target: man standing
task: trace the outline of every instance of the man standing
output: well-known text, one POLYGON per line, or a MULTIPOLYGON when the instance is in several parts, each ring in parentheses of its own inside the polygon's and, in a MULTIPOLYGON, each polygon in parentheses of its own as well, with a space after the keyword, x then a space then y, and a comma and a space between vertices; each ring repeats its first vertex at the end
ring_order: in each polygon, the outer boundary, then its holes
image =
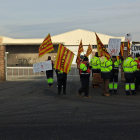
POLYGON ((118 78, 119 70, 119 66, 123 60, 123 57, 119 57, 121 58, 117 60, 116 57, 117 56, 112 56, 111 63, 112 64, 111 77, 109 83, 109 91, 111 95, 114 89, 114 94, 119 94, 117 93, 118 83, 118 78))
POLYGON ((137 67, 136 76, 135 86, 135 90, 139 91, 140 77, 140 54, 136 54, 136 57, 134 61, 137 63, 137 67))
MULTIPOLYGON (((66 95, 66 87, 67 77, 67 73, 64 72, 60 70, 56 70, 58 73, 58 77, 57 75, 58 81, 58 95, 60 95, 61 91, 62 86, 63 88, 63 94, 66 95)), ((71 71, 71 68, 70 69, 71 71)))
POLYGON ((131 94, 134 95, 135 95, 135 86, 134 81, 136 73, 137 67, 137 66, 133 59, 133 55, 131 53, 128 57, 128 58, 125 59, 123 65, 123 70, 125 75, 126 85, 125 84, 126 95, 130 95, 129 89, 131 89, 131 94), (130 87, 129 85, 130 83, 130 87))
MULTIPOLYGON (((92 77, 94 73, 100 73, 100 68, 101 62, 99 57, 98 56, 98 52, 96 52, 94 57, 92 58, 90 62, 90 66, 92 66, 92 77)), ((93 89, 95 87, 99 87, 99 85, 94 85, 92 84, 93 89)))
POLYGON ((109 79, 110 81, 111 75, 112 65, 111 60, 107 60, 107 59, 105 56, 101 61, 101 77, 103 80, 103 85, 102 96, 108 96, 112 95, 108 93, 109 79))
POLYGON ((58 70, 58 95, 60 95, 62 86, 63 86, 63 94, 66 95, 66 87, 67 77, 67 73, 65 73, 62 71, 58 70))
POLYGON ((80 77, 82 86, 78 91, 78 95, 80 99, 81 97, 81 93, 84 92, 85 94, 85 98, 89 98, 92 96, 89 96, 89 85, 90 71, 91 67, 89 65, 88 57, 86 56, 84 56, 84 59, 82 63, 81 62, 79 69, 80 67, 80 77))
POLYGON ((52 63, 52 70, 50 70, 46 71, 46 75, 48 84, 48 87, 53 87, 53 61, 51 59, 51 56, 48 56, 48 62, 50 59, 52 63))

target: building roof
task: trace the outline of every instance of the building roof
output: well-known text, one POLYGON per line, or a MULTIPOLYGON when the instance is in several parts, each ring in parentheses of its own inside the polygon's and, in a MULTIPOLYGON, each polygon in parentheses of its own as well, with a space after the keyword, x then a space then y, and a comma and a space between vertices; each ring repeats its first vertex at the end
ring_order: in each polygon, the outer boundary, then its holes
MULTIPOLYGON (((53 44, 57 44, 61 43, 65 45, 65 46, 68 45, 68 46, 70 45, 74 46, 72 45, 79 45, 81 38, 82 40, 83 45, 89 45, 87 44, 96 45, 96 37, 94 32, 89 31, 81 29, 76 29, 78 30, 75 30, 64 33, 57 35, 51 37, 53 44)), ((1 36, 0 37, 0 44, 7 45, 19 45, 30 44, 39 45, 43 42, 44 38, 42 39, 17 39, 1 36)), ((125 41, 125 37, 116 37, 103 34, 97 33, 97 34, 101 40, 103 44, 108 44, 109 38, 119 38, 123 40, 121 41, 125 41)))

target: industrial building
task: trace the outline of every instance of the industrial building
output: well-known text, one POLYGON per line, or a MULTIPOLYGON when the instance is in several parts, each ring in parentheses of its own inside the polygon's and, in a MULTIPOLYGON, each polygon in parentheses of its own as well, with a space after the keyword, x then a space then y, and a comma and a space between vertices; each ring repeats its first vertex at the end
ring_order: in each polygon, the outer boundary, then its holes
MULTIPOLYGON (((75 53, 75 54, 77 54, 78 49, 80 42, 81 38, 82 40, 84 51, 84 53, 86 53, 88 45, 90 44, 92 46, 93 50, 93 51, 97 51, 97 45, 95 33, 93 32, 80 29, 76 29, 78 30, 75 30, 57 35, 51 37, 54 47, 54 51, 51 52, 47 54, 40 58, 38 58, 38 49, 45 37, 41 39, 15 39, 7 37, 0 36, 0 45, 2 45, 6 46, 6 52, 9 52, 7 56, 7 65, 10 66, 26 66, 31 65, 38 62, 45 61, 49 55, 50 56, 51 56, 54 61, 57 53, 57 51, 59 44, 62 44, 69 49, 75 53)), ((108 44, 109 38, 119 38, 123 41, 125 41, 125 37, 116 37, 98 33, 97 34, 103 43, 107 48, 108 44)), ((72 63, 73 64, 75 64, 76 59, 76 55, 75 55, 74 59, 72 63)))

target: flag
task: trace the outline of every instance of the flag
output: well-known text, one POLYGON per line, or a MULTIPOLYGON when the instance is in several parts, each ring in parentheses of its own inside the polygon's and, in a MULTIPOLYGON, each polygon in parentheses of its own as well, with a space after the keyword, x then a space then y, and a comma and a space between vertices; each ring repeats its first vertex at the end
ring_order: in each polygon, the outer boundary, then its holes
POLYGON ((121 58, 118 56, 116 56, 116 59, 119 60, 121 58))
POLYGON ((84 53, 82 42, 82 40, 81 40, 79 45, 77 57, 76 61, 77 65, 78 66, 80 62, 80 55, 83 51, 84 53))
POLYGON ((123 55, 124 47, 124 43, 125 42, 121 43, 120 52, 122 57, 123 55))
POLYGON ((82 54, 80 53, 84 52, 82 42, 82 40, 81 40, 79 45, 78 54, 82 54))
POLYGON ((55 63, 54 68, 62 71, 66 73, 69 73, 70 68, 74 57, 74 53, 70 51, 70 50, 63 46, 64 45, 59 44, 59 46, 56 59, 55 63))
POLYGON ((101 56, 107 56, 105 57, 109 60, 110 59, 110 55, 107 50, 104 46, 100 39, 99 38, 96 33, 95 33, 97 41, 97 45, 98 55, 101 56))
POLYGON ((39 49, 39 57, 41 57, 47 53, 52 52, 50 51, 54 50, 53 45, 52 43, 50 34, 48 34, 48 35, 44 40, 40 46, 39 49))
POLYGON ((130 54, 130 43, 128 39, 128 54, 130 54))
POLYGON ((92 52, 92 49, 90 44, 89 44, 86 54, 87 58, 92 52))

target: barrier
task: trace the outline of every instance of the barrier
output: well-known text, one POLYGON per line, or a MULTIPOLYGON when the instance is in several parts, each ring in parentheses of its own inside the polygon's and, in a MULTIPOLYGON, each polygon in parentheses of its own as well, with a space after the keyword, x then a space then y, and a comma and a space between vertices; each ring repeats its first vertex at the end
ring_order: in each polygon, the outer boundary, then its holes
MULTIPOLYGON (((10 77, 18 76, 22 77, 23 75, 23 77, 28 76, 46 76, 46 72, 43 72, 33 73, 33 67, 7 67, 7 76, 12 76, 10 77)), ((68 75, 72 76, 77 75, 79 75, 79 69, 78 71, 77 67, 71 67, 71 70, 68 75)), ((54 72, 54 77, 56 74, 54 70, 54 72)))

